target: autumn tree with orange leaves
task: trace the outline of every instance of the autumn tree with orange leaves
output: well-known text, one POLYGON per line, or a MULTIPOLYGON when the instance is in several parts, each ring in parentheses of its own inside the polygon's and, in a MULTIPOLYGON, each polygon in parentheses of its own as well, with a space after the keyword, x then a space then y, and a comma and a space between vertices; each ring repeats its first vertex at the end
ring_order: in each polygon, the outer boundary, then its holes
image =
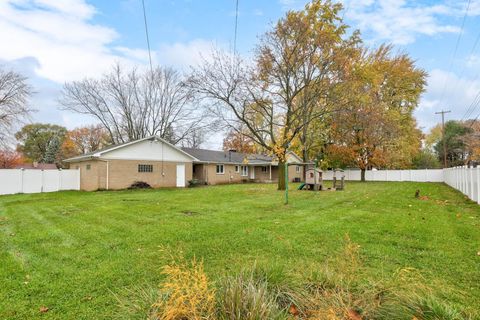
POLYGON ((417 128, 413 114, 413 110, 417 107, 420 96, 424 90, 426 74, 423 70, 416 67, 413 60, 405 54, 393 55, 391 46, 382 46, 372 51, 365 50, 360 59, 351 64, 352 72, 344 84, 346 88, 344 92, 349 94, 349 105, 344 111, 336 113, 332 120, 332 127, 331 140, 327 150, 327 157, 331 162, 344 166, 354 166, 361 169, 361 180, 365 182, 365 171, 372 167, 407 167, 420 150, 421 131, 417 128))
POLYGON ((241 153, 252 154, 258 152, 258 147, 256 147, 254 140, 247 135, 242 132, 245 131, 240 129, 236 130, 231 129, 227 134, 223 141, 223 150, 225 151, 234 150, 241 153))
POLYGON ((15 166, 24 162, 23 156, 18 152, 12 150, 6 149, 2 149, 4 150, 0 150, 0 169, 10 169, 15 168, 15 166))

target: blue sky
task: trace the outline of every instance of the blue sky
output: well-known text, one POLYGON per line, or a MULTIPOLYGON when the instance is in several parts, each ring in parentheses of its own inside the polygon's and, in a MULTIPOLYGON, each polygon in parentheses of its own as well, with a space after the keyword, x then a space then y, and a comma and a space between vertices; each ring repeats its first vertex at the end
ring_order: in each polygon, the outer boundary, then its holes
MULTIPOLYGON (((32 99, 32 106, 38 110, 33 117, 33 121, 57 123, 71 128, 95 121, 90 118, 59 110, 58 99, 64 82, 97 76, 109 69, 116 61, 128 66, 148 64, 141 0, 0 0, 0 36, 3 40, 0 49, 0 64, 7 68, 13 68, 26 74, 37 92, 32 99)), ((420 125, 425 131, 441 119, 433 113, 443 108, 452 110, 449 118, 461 119, 480 90, 480 43, 473 47, 480 33, 480 0, 432 0, 418 1, 396 0, 344 0, 346 22, 354 29, 360 29, 367 44, 373 47, 384 42, 395 44, 396 50, 409 53, 429 74, 427 91, 423 96, 416 115, 420 125), (460 38, 457 53, 453 52, 460 38), (463 32, 461 27, 467 11, 463 32)), ((213 45, 231 49, 234 34, 235 0, 145 0, 149 22, 151 46, 155 62, 187 70, 189 65, 198 63, 202 53, 207 56, 213 45)), ((260 35, 288 10, 302 8, 307 1, 295 0, 239 0, 239 16, 237 48, 242 55, 250 55, 260 35)), ((221 141, 209 141, 208 146, 219 147, 221 141)), ((480 106, 473 115, 480 113, 480 106)))

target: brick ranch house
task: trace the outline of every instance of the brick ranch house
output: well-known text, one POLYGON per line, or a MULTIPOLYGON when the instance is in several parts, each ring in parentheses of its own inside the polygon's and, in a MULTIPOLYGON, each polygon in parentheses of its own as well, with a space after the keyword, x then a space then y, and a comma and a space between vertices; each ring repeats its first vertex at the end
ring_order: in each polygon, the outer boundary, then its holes
MULTIPOLYGON (((231 151, 227 152, 177 147, 158 137, 153 136, 122 144, 112 146, 104 149, 64 160, 71 168, 80 170, 80 190, 91 191, 101 189, 126 189, 135 181, 143 181, 155 188, 164 187, 186 187, 189 181, 194 179, 209 185, 245 182, 276 182, 278 178, 278 162, 270 156, 256 154, 252 155, 231 151)), ((304 167, 300 158, 291 151, 286 158, 289 165, 289 181, 302 181, 304 167)))

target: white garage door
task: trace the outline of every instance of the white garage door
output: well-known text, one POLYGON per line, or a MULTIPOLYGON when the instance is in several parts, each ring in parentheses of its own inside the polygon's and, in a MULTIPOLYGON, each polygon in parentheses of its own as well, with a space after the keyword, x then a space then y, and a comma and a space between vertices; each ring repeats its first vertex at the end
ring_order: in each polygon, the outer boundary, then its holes
POLYGON ((185 187, 185 164, 177 164, 176 169, 176 186, 179 187, 185 187))

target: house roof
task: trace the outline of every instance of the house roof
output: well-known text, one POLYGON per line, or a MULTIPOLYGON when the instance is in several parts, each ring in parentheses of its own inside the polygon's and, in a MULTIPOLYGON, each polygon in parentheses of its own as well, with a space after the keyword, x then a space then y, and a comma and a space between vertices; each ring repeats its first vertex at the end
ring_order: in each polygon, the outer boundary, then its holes
POLYGON ((28 169, 47 170, 56 170, 58 169, 56 164, 44 163, 22 163, 24 164, 19 164, 14 167, 14 169, 28 169))
MULTIPOLYGON (((277 165, 274 157, 263 154, 249 154, 231 151, 220 151, 192 148, 185 148, 187 147, 180 148, 171 144, 168 142, 156 136, 152 136, 126 143, 109 146, 103 149, 81 155, 64 160, 66 162, 72 162, 83 161, 101 157, 105 153, 147 140, 155 140, 160 141, 172 147, 193 159, 194 162, 207 163, 225 163, 238 164, 261 165, 277 165)), ((294 163, 301 164, 301 160, 294 152, 289 152, 297 161, 291 162, 294 163)))
POLYGON ((268 164, 272 162, 273 158, 269 156, 260 154, 247 154, 238 152, 230 151, 218 151, 202 149, 188 148, 182 148, 185 152, 189 154, 198 159, 198 162, 209 163, 223 163, 242 164, 246 163, 251 164, 268 164))
POLYGON ((120 144, 113 145, 99 150, 74 157, 64 160, 64 162, 73 162, 91 159, 100 157, 104 154, 108 152, 122 148, 134 144, 144 141, 148 140, 152 140, 159 141, 179 151, 194 160, 198 160, 194 156, 184 151, 180 148, 159 137, 155 136, 151 136, 140 139, 120 144))

